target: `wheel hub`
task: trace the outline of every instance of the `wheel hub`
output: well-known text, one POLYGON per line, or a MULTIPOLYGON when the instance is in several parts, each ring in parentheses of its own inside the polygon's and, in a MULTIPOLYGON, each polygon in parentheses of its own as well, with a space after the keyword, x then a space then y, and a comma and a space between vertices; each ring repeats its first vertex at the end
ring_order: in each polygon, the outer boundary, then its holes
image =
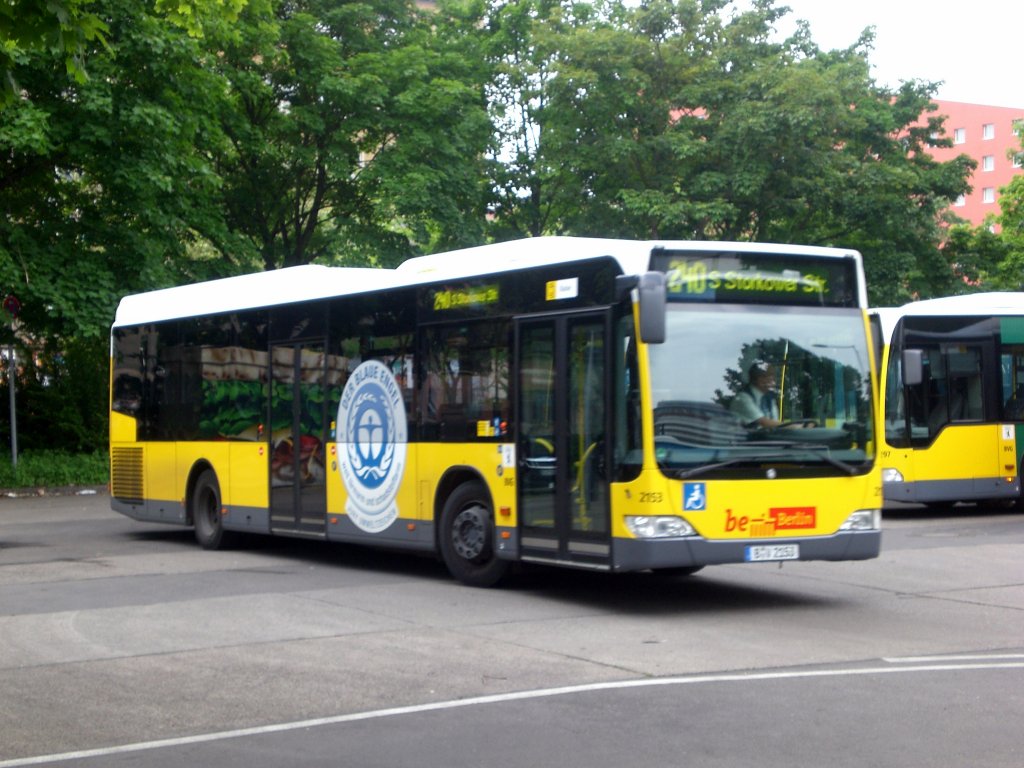
POLYGON ((476 504, 459 512, 454 521, 452 528, 452 542, 455 550, 459 556, 467 560, 472 560, 479 557, 484 551, 486 544, 485 510, 476 504))

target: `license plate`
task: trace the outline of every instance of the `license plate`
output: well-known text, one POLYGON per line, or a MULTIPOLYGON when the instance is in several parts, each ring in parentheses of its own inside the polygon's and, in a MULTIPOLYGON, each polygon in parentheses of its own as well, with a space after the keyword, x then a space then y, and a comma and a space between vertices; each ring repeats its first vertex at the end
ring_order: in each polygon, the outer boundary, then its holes
POLYGON ((746 547, 745 554, 745 560, 748 562, 759 562, 789 560, 794 560, 799 559, 799 544, 785 544, 783 545, 772 545, 750 546, 746 547))

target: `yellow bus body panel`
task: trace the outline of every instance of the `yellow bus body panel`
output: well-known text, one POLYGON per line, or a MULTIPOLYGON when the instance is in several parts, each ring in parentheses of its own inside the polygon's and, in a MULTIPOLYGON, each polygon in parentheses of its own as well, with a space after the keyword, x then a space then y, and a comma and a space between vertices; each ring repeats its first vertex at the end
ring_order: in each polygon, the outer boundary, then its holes
MULTIPOLYGON (((493 499, 495 512, 499 516, 498 525, 515 525, 515 473, 510 445, 490 443, 408 443, 403 477, 396 499, 399 519, 427 521, 435 518, 434 504, 439 484, 448 472, 463 470, 480 478, 486 483, 493 499)), ((329 515, 346 515, 347 496, 336 453, 343 448, 337 444, 328 444, 329 466, 327 477, 327 507, 329 515)))
POLYGON ((702 537, 709 540, 790 538, 833 535, 854 511, 880 508, 883 502, 880 475, 876 472, 849 477, 702 481, 705 504, 702 510, 684 510, 684 490, 689 484, 666 478, 656 470, 645 470, 635 482, 613 485, 613 502, 617 513, 613 517, 613 536, 633 538, 624 521, 624 515, 678 515, 686 519, 702 537))
POLYGON ((906 482, 952 481, 1003 477, 1010 483, 1017 475, 1015 430, 1000 424, 955 424, 944 428, 930 446, 915 448, 886 447, 882 457, 882 467, 898 470, 906 482))
POLYGON ((225 504, 235 507, 258 508, 265 508, 269 506, 269 461, 267 444, 260 442, 230 442, 228 452, 231 470, 229 476, 220 480, 222 484, 222 496, 225 504))
POLYGON ((184 502, 184 474, 178 459, 179 444, 174 442, 149 442, 144 444, 146 497, 151 500, 158 500, 178 502, 184 502))
POLYGON ((978 478, 1016 475, 1015 444, 1011 432, 1009 440, 1003 440, 1001 425, 995 424, 979 425, 955 425, 942 431, 928 449, 913 452, 911 478, 915 480, 957 478, 978 478))
POLYGON ((132 417, 112 411, 111 410, 109 425, 109 438, 111 446, 118 443, 134 445, 137 438, 137 420, 132 417))

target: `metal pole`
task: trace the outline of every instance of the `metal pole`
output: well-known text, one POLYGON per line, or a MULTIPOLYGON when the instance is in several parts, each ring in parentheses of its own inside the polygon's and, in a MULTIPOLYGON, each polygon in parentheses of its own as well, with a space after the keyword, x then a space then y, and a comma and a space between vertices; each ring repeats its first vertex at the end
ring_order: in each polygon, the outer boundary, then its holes
POLYGON ((8 367, 9 398, 10 404, 11 446, 11 455, 12 467, 16 470, 18 459, 17 427, 16 418, 16 401, 15 386, 16 378, 15 349, 13 344, 9 346, 8 367))

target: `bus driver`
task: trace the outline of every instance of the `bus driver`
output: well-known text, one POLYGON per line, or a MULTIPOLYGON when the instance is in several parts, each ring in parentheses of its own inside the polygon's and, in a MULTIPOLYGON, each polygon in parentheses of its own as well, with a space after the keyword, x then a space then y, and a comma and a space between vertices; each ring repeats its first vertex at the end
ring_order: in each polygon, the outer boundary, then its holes
POLYGON ((738 416, 744 425, 749 428, 770 428, 780 426, 777 396, 774 392, 776 382, 774 370, 768 363, 759 361, 752 364, 748 370, 747 384, 734 398, 730 407, 731 411, 738 416))

